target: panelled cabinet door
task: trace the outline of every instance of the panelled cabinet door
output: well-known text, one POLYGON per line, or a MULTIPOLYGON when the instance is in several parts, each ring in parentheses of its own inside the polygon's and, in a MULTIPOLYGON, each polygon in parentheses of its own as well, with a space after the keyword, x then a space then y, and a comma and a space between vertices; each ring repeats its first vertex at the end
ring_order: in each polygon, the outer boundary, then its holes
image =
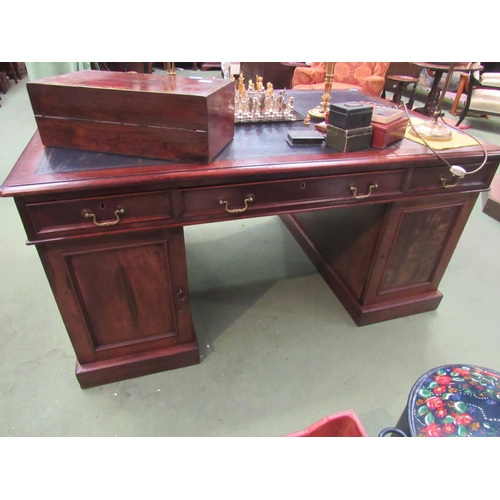
POLYGON ((367 283, 363 299, 363 305, 374 304, 437 291, 438 286, 460 237, 477 198, 477 193, 437 197, 429 201, 415 200, 393 203, 384 221, 385 226, 382 230, 382 237, 375 255, 373 271, 367 283))
POLYGON ((38 249, 60 310, 80 364, 94 363, 126 356, 139 356, 145 353, 166 349, 195 340, 189 304, 184 243, 182 228, 122 234, 95 238, 84 238, 40 245, 38 249))

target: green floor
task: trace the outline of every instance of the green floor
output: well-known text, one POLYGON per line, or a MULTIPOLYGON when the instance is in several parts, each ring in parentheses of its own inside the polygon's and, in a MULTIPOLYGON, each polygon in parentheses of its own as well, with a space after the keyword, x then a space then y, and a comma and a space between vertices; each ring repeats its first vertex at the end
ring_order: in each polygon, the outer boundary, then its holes
MULTIPOLYGON (((356 326, 279 220, 272 217, 185 228, 194 319, 202 350, 202 364, 82 391, 74 375, 75 357, 34 246, 25 246, 26 236, 12 199, 0 199, 0 272, 2 283, 0 294, 0 378, 2 385, 0 400, 0 436, 278 436, 305 428, 326 415, 349 409, 356 411, 369 436, 376 436, 382 428, 396 424, 412 385, 423 372, 445 363, 469 363, 500 370, 499 303, 500 223, 483 214, 478 201, 439 288, 445 297, 437 311, 360 328, 356 326)), ((36 129, 24 79, 13 85, 0 102, 0 177, 4 180, 36 129)), ((483 139, 500 145, 500 120, 475 118, 471 132, 483 139)))

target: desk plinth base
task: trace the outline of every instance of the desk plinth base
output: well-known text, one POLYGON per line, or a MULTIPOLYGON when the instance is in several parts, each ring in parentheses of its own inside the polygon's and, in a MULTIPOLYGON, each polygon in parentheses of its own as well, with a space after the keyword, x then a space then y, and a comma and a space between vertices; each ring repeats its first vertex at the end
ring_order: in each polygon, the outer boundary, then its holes
MULTIPOLYGON (((393 319, 436 310, 443 296, 439 291, 437 291, 409 299, 405 299, 367 306, 360 305, 350 294, 346 293, 342 294, 336 293, 338 298, 352 318, 358 327, 393 319)), ((322 276, 334 292, 335 281, 336 276, 322 276)))
POLYGON ((83 390, 84 389, 128 379, 173 369, 181 368, 201 363, 198 343, 195 341, 184 344, 180 344, 174 347, 135 356, 128 356, 81 365, 78 361, 76 364, 76 376, 83 390))

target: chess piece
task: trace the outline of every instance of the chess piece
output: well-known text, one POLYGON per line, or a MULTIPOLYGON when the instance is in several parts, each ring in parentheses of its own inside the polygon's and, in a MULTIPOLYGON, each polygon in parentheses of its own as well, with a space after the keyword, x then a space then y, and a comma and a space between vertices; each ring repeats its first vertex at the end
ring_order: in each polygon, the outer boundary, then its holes
POLYGON ((265 110, 265 103, 266 93, 263 91, 262 90, 259 94, 258 101, 259 99, 259 108, 261 113, 263 114, 265 110))
POLYGON ((259 93, 263 88, 263 77, 256 75, 256 88, 259 93))
POLYGON ((252 91, 248 91, 247 96, 247 114, 251 117, 253 116, 254 110, 254 98, 253 93, 254 95, 253 89, 252 91))
POLYGON ((239 81, 238 90, 239 94, 243 97, 245 93, 245 89, 244 80, 243 74, 240 74, 239 81))
POLYGON ((289 120, 294 120, 295 118, 294 101, 294 97, 292 96, 288 98, 288 99, 284 113, 285 118, 289 120))
POLYGON ((285 105, 285 91, 284 89, 279 91, 276 101, 276 105, 278 109, 277 109, 280 114, 284 112, 286 106, 285 105))

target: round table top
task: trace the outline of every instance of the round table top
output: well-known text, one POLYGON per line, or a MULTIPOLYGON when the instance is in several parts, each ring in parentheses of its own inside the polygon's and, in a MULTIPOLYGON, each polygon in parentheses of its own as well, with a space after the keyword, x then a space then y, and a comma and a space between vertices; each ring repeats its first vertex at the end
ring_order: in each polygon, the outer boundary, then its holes
POLYGON ((419 80, 419 78, 409 76, 405 75, 387 75, 386 78, 390 80, 401 82, 413 83, 417 83, 419 80))
MULTIPOLYGON (((451 63, 437 62, 413 62, 412 64, 428 69, 432 71, 440 71, 447 72, 450 68, 451 63)), ((484 67, 478 63, 471 63, 459 62, 455 64, 454 71, 468 72, 481 71, 484 67)))

